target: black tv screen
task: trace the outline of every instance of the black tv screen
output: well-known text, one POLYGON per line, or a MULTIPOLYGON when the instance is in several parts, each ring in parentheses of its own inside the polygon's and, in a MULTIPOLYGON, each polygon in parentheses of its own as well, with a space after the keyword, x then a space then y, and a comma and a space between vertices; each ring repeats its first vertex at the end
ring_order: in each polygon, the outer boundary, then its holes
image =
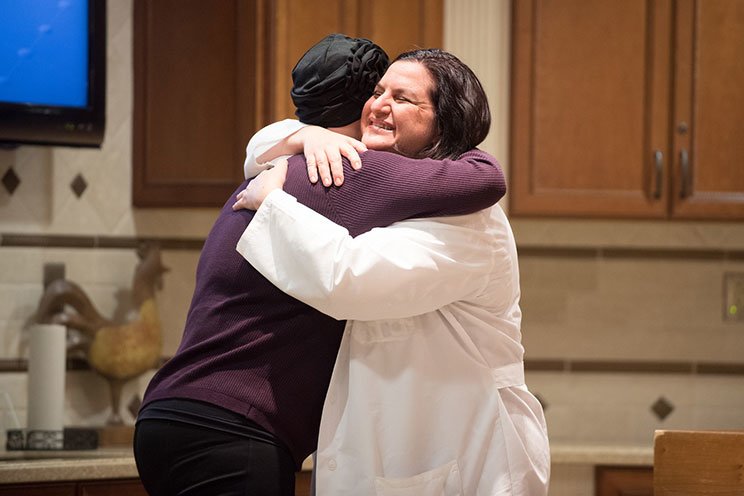
POLYGON ((30 144, 68 146, 100 147, 103 140, 105 123, 106 61, 106 0, 0 0, 0 143, 7 145, 30 144))

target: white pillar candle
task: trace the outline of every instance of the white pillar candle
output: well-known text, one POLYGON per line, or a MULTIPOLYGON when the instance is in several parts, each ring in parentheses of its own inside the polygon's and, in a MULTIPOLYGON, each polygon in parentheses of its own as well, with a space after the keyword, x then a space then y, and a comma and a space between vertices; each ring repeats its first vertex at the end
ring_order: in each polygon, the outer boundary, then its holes
POLYGON ((62 435, 64 423, 64 406, 66 347, 66 327, 62 325, 48 324, 37 324, 30 329, 30 337, 28 375, 28 405, 27 428, 30 434, 34 431, 47 431, 47 434, 60 433, 52 437, 55 441, 44 448, 62 448, 62 435))

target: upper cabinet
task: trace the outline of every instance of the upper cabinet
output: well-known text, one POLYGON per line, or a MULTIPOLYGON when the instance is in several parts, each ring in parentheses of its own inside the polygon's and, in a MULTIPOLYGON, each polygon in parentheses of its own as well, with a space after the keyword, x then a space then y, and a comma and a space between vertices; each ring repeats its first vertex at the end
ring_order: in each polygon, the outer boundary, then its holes
POLYGON ((271 108, 269 121, 284 118, 294 117, 294 106, 289 96, 292 84, 291 71, 297 61, 311 46, 330 33, 338 32, 354 37, 363 37, 372 40, 384 49, 392 60, 401 52, 420 47, 441 47, 443 38, 443 0, 323 0, 317 1, 283 0, 267 2, 267 16, 270 20, 267 25, 268 39, 272 40, 268 49, 265 75, 269 75, 271 108))
POLYGON ((744 62, 744 2, 737 0, 521 0, 513 2, 513 33, 510 188, 512 215, 694 219, 744 219, 744 62))
POLYGON ((221 206, 241 181, 245 141, 259 125, 265 88, 257 70, 264 46, 260 6, 256 1, 136 0, 134 4, 134 61, 133 176, 133 202, 135 206, 221 206))
POLYGON ((383 47, 393 59, 399 52, 419 46, 442 46, 443 0, 413 0, 404 2, 389 0, 318 0, 310 2, 299 0, 134 0, 133 204, 142 207, 184 207, 221 206, 243 179, 242 165, 247 141, 258 128, 279 119, 293 117, 294 109, 289 95, 292 67, 307 49, 328 34, 336 32, 371 39, 383 47))

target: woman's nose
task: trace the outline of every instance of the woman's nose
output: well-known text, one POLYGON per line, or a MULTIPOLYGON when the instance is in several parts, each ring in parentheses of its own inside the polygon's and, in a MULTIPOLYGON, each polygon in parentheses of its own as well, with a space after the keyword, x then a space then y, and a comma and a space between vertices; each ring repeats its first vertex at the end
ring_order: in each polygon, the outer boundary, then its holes
POLYGON ((390 108, 389 101, 389 97, 384 93, 379 96, 372 102, 371 109, 375 114, 388 113, 390 108))

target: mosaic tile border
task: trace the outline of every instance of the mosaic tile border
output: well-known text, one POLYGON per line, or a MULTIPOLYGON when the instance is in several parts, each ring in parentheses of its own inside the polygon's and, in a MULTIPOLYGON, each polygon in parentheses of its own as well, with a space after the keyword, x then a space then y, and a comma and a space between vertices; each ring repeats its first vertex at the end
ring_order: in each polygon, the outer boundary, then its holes
MULTIPOLYGON (((689 362, 675 361, 621 361, 541 359, 525 360, 525 371, 530 372, 602 373, 634 373, 657 374, 723 375, 744 376, 744 363, 689 362)), ((0 373, 18 373, 27 371, 27 359, 19 358, 0 359, 0 373)), ((83 358, 68 358, 67 363, 67 371, 91 370, 88 364, 83 358)), ((161 359, 161 364, 168 360, 166 356, 161 359)))
POLYGON ((744 261, 744 250, 686 248, 677 249, 649 247, 645 248, 631 247, 550 247, 528 246, 518 246, 519 256, 579 258, 599 258, 608 259, 631 258, 678 260, 720 260, 744 261))
MULTIPOLYGON (((157 241, 163 249, 176 250, 202 250, 205 238, 173 238, 118 236, 53 235, 17 233, 0 233, 0 247, 34 247, 57 248, 132 248, 143 242, 157 241)), ((518 246, 519 256, 553 256, 575 258, 651 258, 705 260, 731 260, 744 261, 744 250, 712 249, 685 249, 621 247, 558 247, 518 246)))
POLYGON ((0 233, 0 247, 31 247, 54 248, 135 248, 140 244, 146 242, 157 242, 163 250, 187 250, 198 251, 202 249, 205 239, 201 238, 168 238, 150 237, 94 236, 54 235, 9 233, 0 233))
POLYGON ((718 375, 739 375, 744 376, 744 363, 691 362, 681 361, 649 361, 585 360, 537 359, 533 360, 525 360, 525 370, 537 372, 611 373, 677 374, 718 375))

